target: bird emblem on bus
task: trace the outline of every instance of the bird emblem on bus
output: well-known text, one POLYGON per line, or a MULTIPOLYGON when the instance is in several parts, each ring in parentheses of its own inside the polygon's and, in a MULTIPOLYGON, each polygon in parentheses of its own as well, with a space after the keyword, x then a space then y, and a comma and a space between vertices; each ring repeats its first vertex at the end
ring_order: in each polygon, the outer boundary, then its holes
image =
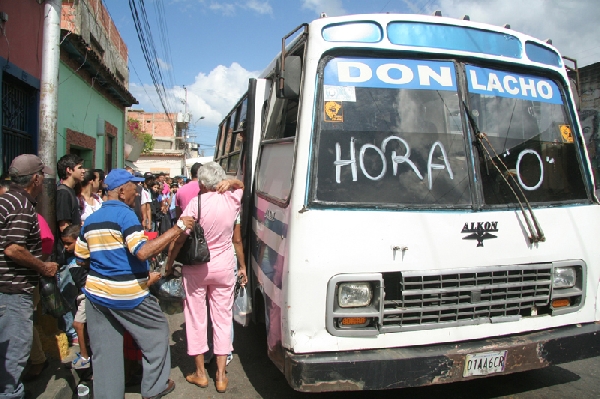
POLYGON ((483 247, 483 243, 484 239, 497 238, 497 236, 493 234, 490 234, 490 232, 498 232, 498 222, 497 221, 493 222, 477 222, 465 223, 462 229, 461 233, 472 233, 462 238, 468 240, 477 240, 477 247, 483 247))

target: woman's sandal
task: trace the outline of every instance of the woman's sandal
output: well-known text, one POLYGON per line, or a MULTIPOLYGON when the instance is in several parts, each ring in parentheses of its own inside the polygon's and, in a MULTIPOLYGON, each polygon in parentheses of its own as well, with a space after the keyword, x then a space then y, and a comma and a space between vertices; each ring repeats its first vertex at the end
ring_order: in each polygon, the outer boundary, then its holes
POLYGON ((198 376, 196 372, 193 373, 185 377, 186 381, 190 383, 194 384, 202 388, 206 388, 208 385, 208 379, 205 372, 203 376, 198 376))
POLYGON ((223 381, 215 381, 215 384, 217 392, 221 393, 225 393, 228 385, 228 379, 226 376, 223 381))

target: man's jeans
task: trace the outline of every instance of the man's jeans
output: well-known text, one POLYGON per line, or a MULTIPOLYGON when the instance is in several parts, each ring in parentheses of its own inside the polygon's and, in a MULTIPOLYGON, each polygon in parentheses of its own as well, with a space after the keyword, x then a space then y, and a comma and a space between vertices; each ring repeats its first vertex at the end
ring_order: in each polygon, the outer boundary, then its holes
POLYGON ((0 293, 0 399, 22 399, 24 395, 24 388, 20 379, 30 353, 33 337, 33 294, 10 294, 0 293))

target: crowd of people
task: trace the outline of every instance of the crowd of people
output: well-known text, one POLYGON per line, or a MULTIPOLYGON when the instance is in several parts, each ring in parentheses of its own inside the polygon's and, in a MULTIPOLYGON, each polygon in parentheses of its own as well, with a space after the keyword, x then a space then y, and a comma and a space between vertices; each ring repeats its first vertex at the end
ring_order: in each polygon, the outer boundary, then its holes
POLYGON ((36 212, 36 199, 41 194, 44 177, 54 172, 35 155, 27 154, 14 158, 5 178, 0 179, 0 356, 5 363, 0 373, 0 398, 24 398, 23 382, 37 378, 48 364, 33 322, 33 314, 39 300, 38 283, 41 276, 54 278, 68 310, 57 322, 71 344, 79 349, 71 365, 74 369, 93 371, 94 398, 118 398, 124 395, 126 381, 133 376, 126 360, 141 363, 140 391, 144 398, 160 398, 175 390, 175 383, 170 379, 171 365, 168 323, 155 297, 150 294, 148 287, 173 273, 175 257, 197 221, 202 226, 211 256, 210 262, 182 266, 182 278, 186 296, 183 306, 186 323, 187 353, 194 358, 196 370, 185 380, 200 387, 207 387, 209 382, 205 367, 214 356, 217 367, 215 386, 218 392, 226 392, 228 384, 225 368, 232 358, 233 342, 232 310, 235 284, 246 285, 247 279, 239 224, 243 182, 229 178, 217 163, 193 164, 190 179, 186 184, 182 178, 172 179, 163 173, 142 175, 129 168, 112 170, 107 174, 98 169, 85 169, 83 159, 72 153, 58 159, 56 170, 59 181, 56 188, 56 235, 52 232, 44 218, 36 212), (169 252, 162 272, 149 269, 148 259, 169 252))

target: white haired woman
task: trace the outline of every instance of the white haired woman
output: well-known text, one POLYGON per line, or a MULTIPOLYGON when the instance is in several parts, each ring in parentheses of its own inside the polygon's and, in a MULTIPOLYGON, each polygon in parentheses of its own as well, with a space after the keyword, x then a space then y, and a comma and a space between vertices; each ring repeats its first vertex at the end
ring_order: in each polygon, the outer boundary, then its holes
MULTIPOLYGON (((243 190, 243 183, 235 179, 228 179, 223 169, 215 161, 202 165, 198 172, 198 181, 201 197, 201 213, 198 218, 198 201, 192 198, 181 216, 190 216, 197 220, 203 228, 211 256, 210 262, 196 265, 184 265, 182 274, 186 295, 184 309, 188 355, 195 356, 196 372, 186 377, 187 381, 202 387, 208 387, 208 379, 204 365, 204 353, 209 350, 207 339, 207 298, 213 327, 213 350, 216 357, 217 369, 215 384, 218 392, 226 392, 228 381, 225 371, 227 355, 233 350, 231 342, 233 293, 236 280, 235 273, 235 263, 232 246, 232 238, 236 216, 239 212, 243 190)), ((183 235, 172 245, 166 267, 166 274, 171 274, 173 262, 187 236, 183 235)), ((247 279, 245 268, 239 268, 238 273, 244 285, 247 279)))

